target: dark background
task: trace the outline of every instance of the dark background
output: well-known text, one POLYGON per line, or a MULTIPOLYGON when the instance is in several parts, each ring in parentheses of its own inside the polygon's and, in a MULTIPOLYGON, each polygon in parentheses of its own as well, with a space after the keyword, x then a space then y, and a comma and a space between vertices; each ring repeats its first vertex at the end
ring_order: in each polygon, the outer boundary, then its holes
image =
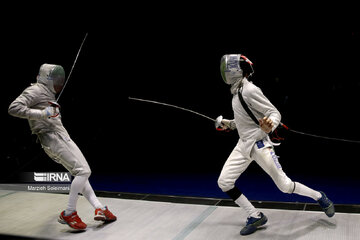
MULTIPOLYGON (((88 160, 94 174, 111 174, 218 173, 238 140, 237 132, 225 133, 215 131, 214 124, 210 121, 193 114, 166 107, 127 100, 129 96, 164 102, 195 110, 214 118, 220 115, 232 120, 231 94, 228 86, 222 81, 219 70, 220 56, 229 53, 240 53, 245 55, 254 63, 255 73, 251 80, 258 86, 282 114, 282 122, 294 129, 320 135, 359 140, 359 130, 357 121, 360 86, 359 72, 360 32, 350 28, 335 27, 323 19, 307 22, 288 19, 288 15, 273 21, 264 18, 259 25, 246 18, 223 18, 217 15, 199 16, 193 12, 174 14, 170 11, 161 15, 151 14, 97 23, 66 24, 52 28, 36 24, 32 27, 20 24, 3 29, 1 42, 3 63, 2 67, 1 110, 3 144, 0 153, 2 165, 2 181, 7 181, 20 172, 27 171, 63 171, 62 167, 49 159, 31 134, 26 120, 12 117, 7 114, 8 105, 31 83, 35 81, 41 63, 61 64, 68 74, 85 33, 89 33, 69 82, 60 100, 63 123, 88 160)), ((318 139, 289 133, 281 146, 276 149, 285 172, 289 175, 334 177, 346 181, 358 178, 358 144, 318 139)), ((253 163, 248 171, 256 175, 262 171, 253 163)))

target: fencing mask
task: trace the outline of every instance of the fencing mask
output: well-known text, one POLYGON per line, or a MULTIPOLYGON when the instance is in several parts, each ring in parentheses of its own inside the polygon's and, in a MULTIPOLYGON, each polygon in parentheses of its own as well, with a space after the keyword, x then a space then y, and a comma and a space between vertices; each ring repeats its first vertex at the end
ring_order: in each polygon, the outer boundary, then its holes
POLYGON ((37 77, 37 82, 43 84, 49 88, 54 94, 61 92, 65 82, 65 72, 62 66, 58 65, 50 64, 42 64, 40 68, 39 73, 37 77))
POLYGON ((244 55, 238 54, 226 54, 228 55, 224 55, 221 59, 220 68, 222 78, 226 84, 234 84, 240 80, 242 80, 245 75, 249 74, 250 77, 254 72, 253 67, 252 68, 253 63, 246 57, 244 55))

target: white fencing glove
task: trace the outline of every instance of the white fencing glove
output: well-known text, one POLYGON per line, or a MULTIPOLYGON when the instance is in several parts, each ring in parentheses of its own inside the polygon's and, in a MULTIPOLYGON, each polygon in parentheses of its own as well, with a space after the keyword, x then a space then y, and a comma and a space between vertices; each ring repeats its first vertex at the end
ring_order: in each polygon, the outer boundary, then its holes
POLYGON ((220 114, 220 116, 216 118, 215 123, 216 130, 221 131, 228 131, 236 129, 236 127, 234 121, 232 120, 224 119, 220 114))

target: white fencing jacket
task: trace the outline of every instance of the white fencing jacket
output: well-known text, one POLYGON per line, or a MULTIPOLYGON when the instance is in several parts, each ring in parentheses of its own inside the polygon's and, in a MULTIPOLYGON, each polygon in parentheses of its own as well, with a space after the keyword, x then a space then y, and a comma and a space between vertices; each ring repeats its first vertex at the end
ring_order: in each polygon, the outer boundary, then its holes
POLYGON ((38 79, 38 82, 33 84, 24 90, 9 106, 8 113, 13 116, 28 119, 31 130, 33 134, 39 134, 51 132, 56 132, 64 134, 68 137, 68 134, 62 123, 61 118, 61 114, 54 118, 44 118, 41 113, 41 110, 49 106, 49 101, 55 101, 55 96, 54 92, 50 90, 49 86, 47 86, 48 83, 38 79))
MULTIPOLYGON (((234 113, 234 120, 238 133, 240 137, 239 141, 239 145, 243 154, 245 154, 246 157, 251 158, 251 152, 253 148, 255 143, 260 140, 263 140, 265 146, 271 146, 271 142, 268 136, 251 118, 243 107, 239 99, 237 91, 233 96, 232 102, 232 106, 234 113)), ((244 100, 250 109, 257 119, 261 119, 266 116, 272 120, 274 125, 272 131, 276 129, 279 124, 281 120, 281 115, 271 102, 265 97, 260 88, 259 88, 245 78, 242 81, 242 86, 240 89, 244 100)))

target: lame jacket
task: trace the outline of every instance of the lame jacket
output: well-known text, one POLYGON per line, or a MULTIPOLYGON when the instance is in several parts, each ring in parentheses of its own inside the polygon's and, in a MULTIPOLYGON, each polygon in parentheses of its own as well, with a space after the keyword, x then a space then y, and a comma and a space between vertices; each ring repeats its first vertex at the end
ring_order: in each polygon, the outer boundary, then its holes
POLYGON ((55 94, 45 85, 41 83, 34 83, 23 91, 10 105, 8 111, 10 115, 17 117, 28 119, 31 130, 33 134, 36 134, 50 132, 58 132, 68 134, 62 123, 61 118, 61 113, 58 117, 52 118, 42 118, 41 110, 49 106, 49 101, 55 101, 55 94))
MULTIPOLYGON (((234 114, 234 120, 238 133, 240 137, 238 145, 239 144, 243 153, 249 158, 251 158, 251 152, 253 148, 255 143, 260 140, 264 141, 265 145, 272 145, 268 138, 268 136, 251 118, 243 107, 239 100, 238 93, 234 93, 232 100, 232 106, 234 114)), ((248 106, 257 119, 261 119, 266 116, 272 120, 274 124, 272 131, 276 129, 281 120, 281 115, 271 102, 265 97, 260 88, 259 88, 245 78, 244 77, 240 91, 245 101, 248 106)))

